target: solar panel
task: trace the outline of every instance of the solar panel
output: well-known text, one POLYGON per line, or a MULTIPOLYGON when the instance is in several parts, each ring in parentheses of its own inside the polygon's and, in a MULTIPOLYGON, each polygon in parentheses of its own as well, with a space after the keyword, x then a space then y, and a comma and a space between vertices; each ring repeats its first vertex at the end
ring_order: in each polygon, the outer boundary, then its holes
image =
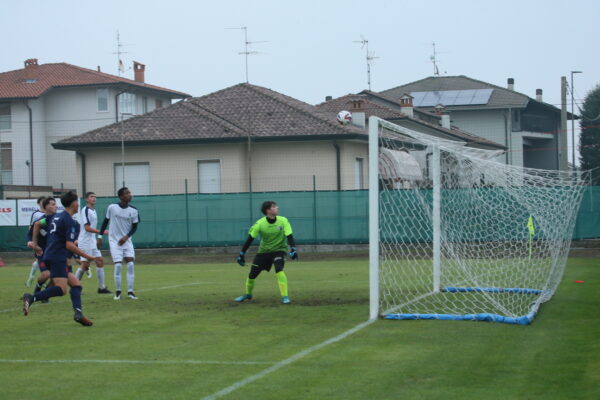
POLYGON ((494 89, 470 89, 468 90, 455 90, 439 91, 417 92, 411 92, 410 95, 413 96, 413 105, 417 107, 431 107, 440 104, 445 106, 462 105, 478 105, 487 104, 494 89))

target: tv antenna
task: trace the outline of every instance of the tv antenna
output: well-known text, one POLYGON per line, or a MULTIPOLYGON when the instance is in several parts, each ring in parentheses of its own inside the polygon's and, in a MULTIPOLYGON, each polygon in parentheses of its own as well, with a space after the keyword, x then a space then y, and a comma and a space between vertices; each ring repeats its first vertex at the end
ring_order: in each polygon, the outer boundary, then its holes
POLYGON ((118 76, 122 76, 120 74, 125 72, 125 67, 121 57, 122 54, 128 54, 128 52, 121 51, 124 46, 129 46, 132 44, 125 44, 120 41, 120 34, 118 29, 117 31, 117 52, 113 52, 112 54, 116 54, 118 58, 118 76))
POLYGON ((248 56, 251 54, 259 54, 259 52, 255 51, 249 51, 249 45, 260 43, 267 43, 267 41, 249 41, 248 38, 247 32, 248 28, 245 26, 241 26, 243 27, 235 28, 224 28, 227 29, 244 30, 244 39, 245 51, 237 53, 244 56, 245 54, 245 67, 246 79, 246 83, 249 83, 248 64, 248 56))
POLYGON ((355 43, 361 43, 361 49, 366 48, 366 55, 367 71, 368 85, 368 89, 371 90, 371 73, 370 69, 372 60, 379 58, 374 56, 374 52, 370 52, 369 49, 368 40, 361 35, 361 40, 359 41, 352 41, 355 43))
POLYGON ((436 51, 436 45, 434 41, 432 44, 433 49, 433 53, 430 57, 430 61, 432 62, 433 66, 434 76, 438 76, 440 75, 438 65, 437 55, 438 53, 436 51))

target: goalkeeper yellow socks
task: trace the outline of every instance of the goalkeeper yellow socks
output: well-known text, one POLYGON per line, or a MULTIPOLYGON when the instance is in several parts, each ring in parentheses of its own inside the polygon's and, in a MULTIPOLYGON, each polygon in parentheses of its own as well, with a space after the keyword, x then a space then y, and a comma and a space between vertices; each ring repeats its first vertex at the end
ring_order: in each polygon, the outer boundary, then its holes
POLYGON ((287 278, 284 272, 285 271, 281 271, 275 274, 278 280, 278 283, 280 291, 282 297, 287 296, 288 296, 288 291, 287 278))
POLYGON ((255 279, 246 278, 246 294, 252 294, 255 284, 255 279))

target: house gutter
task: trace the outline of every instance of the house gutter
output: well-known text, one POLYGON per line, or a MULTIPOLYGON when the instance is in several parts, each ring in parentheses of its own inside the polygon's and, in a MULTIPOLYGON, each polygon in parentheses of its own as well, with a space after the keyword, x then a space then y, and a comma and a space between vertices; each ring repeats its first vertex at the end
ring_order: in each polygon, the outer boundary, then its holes
POLYGON ((339 144, 333 141, 333 145, 335 149, 336 153, 336 173, 337 191, 341 190, 341 152, 339 144))
POLYGON ((29 129, 30 151, 30 185, 33 186, 34 184, 34 168, 33 145, 33 135, 32 114, 32 110, 28 104, 27 100, 26 99, 24 103, 28 110, 29 120, 29 129))

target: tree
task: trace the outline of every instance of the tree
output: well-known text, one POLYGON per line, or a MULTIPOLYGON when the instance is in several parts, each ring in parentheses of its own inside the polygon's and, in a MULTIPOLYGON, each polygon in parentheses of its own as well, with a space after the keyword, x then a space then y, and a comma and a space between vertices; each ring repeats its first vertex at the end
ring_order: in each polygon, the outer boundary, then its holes
POLYGON ((580 122, 581 132, 579 148, 581 168, 584 170, 592 170, 592 185, 600 185, 600 84, 586 95, 581 112, 581 117, 580 122))

